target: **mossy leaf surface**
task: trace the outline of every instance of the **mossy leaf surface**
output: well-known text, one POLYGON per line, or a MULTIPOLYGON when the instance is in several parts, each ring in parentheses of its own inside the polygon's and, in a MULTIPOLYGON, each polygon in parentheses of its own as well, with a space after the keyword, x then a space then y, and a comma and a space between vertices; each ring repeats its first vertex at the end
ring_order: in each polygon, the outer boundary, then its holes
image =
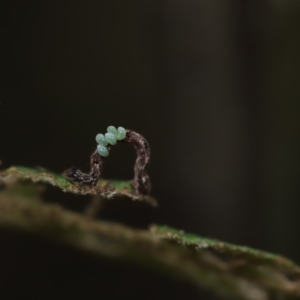
POLYGON ((84 186, 77 183, 74 183, 65 178, 61 175, 41 168, 29 168, 21 166, 14 166, 0 172, 0 181, 6 184, 13 184, 18 181, 30 180, 35 183, 45 183, 60 188, 64 192, 68 192, 80 195, 100 195, 104 198, 108 199, 117 196, 124 196, 137 201, 144 201, 154 206, 158 204, 152 196, 143 196, 135 193, 133 187, 129 181, 115 180, 100 179, 96 187, 92 188, 88 186, 84 186))

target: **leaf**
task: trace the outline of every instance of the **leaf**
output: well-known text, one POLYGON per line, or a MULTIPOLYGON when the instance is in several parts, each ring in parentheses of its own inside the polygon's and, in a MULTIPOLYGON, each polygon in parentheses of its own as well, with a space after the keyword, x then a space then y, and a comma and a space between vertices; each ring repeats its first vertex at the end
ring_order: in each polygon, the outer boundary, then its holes
POLYGON ((213 271, 214 275, 218 274, 215 280, 220 280, 219 287, 226 290, 226 285, 229 289, 233 288, 242 299, 268 299, 275 298, 286 299, 287 296, 296 298, 300 297, 300 267, 293 262, 281 256, 247 247, 231 244, 216 240, 201 237, 165 226, 152 226, 151 231, 161 238, 189 248, 198 253, 200 257, 199 267, 209 268, 209 272, 213 271))
MULTIPOLYGON (((57 242, 70 245, 75 248, 103 257, 138 265, 145 268, 154 270, 171 278, 189 282, 200 288, 205 288, 217 294, 228 298, 264 300, 273 298, 280 299, 293 299, 300 296, 300 267, 283 257, 246 247, 238 246, 215 240, 200 237, 164 226, 154 225, 148 230, 135 230, 119 224, 92 220, 81 215, 66 210, 59 206, 46 204, 23 195, 28 188, 15 190, 18 185, 15 185, 0 193, 0 226, 29 232, 57 242)), ((32 194, 32 198, 36 197, 32 194)))
POLYGON ((135 193, 132 185, 128 181, 100 179, 96 187, 92 188, 87 186, 83 186, 79 184, 76 184, 70 181, 58 174, 44 169, 38 169, 30 168, 19 166, 15 166, 0 172, 0 180, 6 184, 13 184, 16 182, 23 180, 29 180, 35 183, 41 182, 42 183, 46 183, 59 188, 64 192, 68 192, 81 195, 100 195, 104 198, 109 199, 116 196, 125 196, 133 200, 138 201, 144 201, 154 206, 158 205, 157 204, 156 200, 149 196, 145 196, 139 195, 135 193))

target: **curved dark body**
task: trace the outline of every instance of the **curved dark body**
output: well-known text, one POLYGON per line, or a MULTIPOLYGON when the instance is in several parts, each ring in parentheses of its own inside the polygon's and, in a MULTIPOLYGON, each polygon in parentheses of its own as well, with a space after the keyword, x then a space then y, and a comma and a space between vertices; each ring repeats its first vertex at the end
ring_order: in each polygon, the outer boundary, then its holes
POLYGON ((149 193, 151 188, 150 178, 147 172, 147 168, 150 160, 150 148, 149 144, 145 138, 137 132, 126 129, 126 136, 123 141, 127 143, 132 145, 136 151, 137 157, 134 168, 134 176, 133 183, 137 192, 141 194, 145 195, 149 193))
MULTIPOLYGON (((134 177, 132 182, 135 188, 135 192, 142 195, 145 195, 149 193, 151 188, 150 178, 147 172, 147 168, 150 160, 150 147, 148 142, 143 136, 136 132, 132 130, 126 129, 126 137, 122 141, 133 146, 137 154, 137 158, 135 162, 134 171, 134 177)), ((63 174, 66 178, 72 181, 78 182, 83 185, 87 185, 91 187, 95 187, 100 176, 102 172, 102 158, 96 149, 92 154, 90 158, 90 173, 87 174, 74 167, 66 170, 63 174)))

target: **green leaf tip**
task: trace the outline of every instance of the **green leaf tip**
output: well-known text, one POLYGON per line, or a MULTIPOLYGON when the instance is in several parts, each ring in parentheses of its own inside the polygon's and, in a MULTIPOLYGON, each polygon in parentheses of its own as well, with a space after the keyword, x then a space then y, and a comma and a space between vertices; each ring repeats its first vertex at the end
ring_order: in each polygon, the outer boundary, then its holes
POLYGON ((34 183, 45 183, 60 188, 64 192, 68 192, 80 195, 100 195, 104 198, 109 199, 114 197, 123 196, 127 197, 135 201, 144 201, 154 206, 158 205, 155 199, 149 196, 143 196, 134 193, 134 189, 130 182, 127 181, 115 180, 100 179, 95 187, 82 186, 79 184, 75 184, 57 173, 42 169, 34 168, 29 168, 21 166, 14 166, 0 172, 0 180, 5 184, 12 184, 17 181, 28 180, 34 183))

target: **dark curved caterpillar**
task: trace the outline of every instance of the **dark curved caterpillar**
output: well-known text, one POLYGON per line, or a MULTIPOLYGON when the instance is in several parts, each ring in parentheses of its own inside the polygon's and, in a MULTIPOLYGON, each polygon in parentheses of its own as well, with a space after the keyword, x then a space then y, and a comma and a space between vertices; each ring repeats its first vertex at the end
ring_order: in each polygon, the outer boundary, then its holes
POLYGON ((87 185, 92 187, 96 186, 98 180, 102 172, 102 159, 96 148, 96 150, 91 154, 90 159, 90 172, 87 174, 74 167, 72 167, 68 169, 63 172, 63 176, 68 179, 75 182, 79 182, 82 185, 87 185))
POLYGON ((115 145, 119 141, 127 143, 133 146, 137 154, 137 158, 135 162, 134 171, 134 177, 132 181, 134 187, 137 194, 145 195, 149 193, 151 188, 150 179, 147 170, 150 158, 150 148, 149 144, 145 138, 137 132, 121 127, 117 129, 113 126, 108 126, 106 135, 97 134, 96 139, 97 143, 99 144, 96 149, 91 155, 90 160, 90 171, 88 174, 84 173, 78 169, 73 167, 64 171, 63 175, 68 179, 75 182, 78 182, 82 185, 86 185, 91 187, 95 187, 102 172, 102 157, 107 157, 109 153, 110 147, 107 147, 108 144, 115 145))
POLYGON ((123 141, 133 146, 136 151, 137 156, 134 168, 134 175, 133 184, 137 192, 144 195, 148 194, 151 188, 150 178, 147 172, 147 168, 150 160, 150 147, 148 142, 143 136, 138 133, 131 130, 126 130, 126 135, 123 141))

